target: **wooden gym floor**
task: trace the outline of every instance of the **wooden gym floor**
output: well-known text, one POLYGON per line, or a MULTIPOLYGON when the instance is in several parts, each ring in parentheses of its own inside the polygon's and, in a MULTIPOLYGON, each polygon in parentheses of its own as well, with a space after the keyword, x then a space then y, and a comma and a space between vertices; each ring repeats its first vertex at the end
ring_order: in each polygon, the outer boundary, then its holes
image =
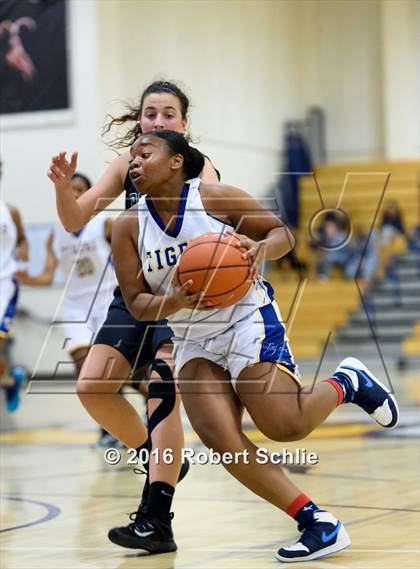
MULTIPOLYGON (((74 395, 69 393, 60 395, 34 394, 25 396, 17 413, 11 415, 1 412, 1 549, 0 566, 5 569, 69 568, 134 569, 260 569, 280 567, 273 555, 280 546, 295 541, 297 537, 296 526, 289 518, 242 487, 220 465, 194 465, 188 477, 178 487, 174 504, 175 516, 173 523, 178 553, 155 556, 140 556, 134 551, 120 548, 107 541, 108 528, 128 523, 127 513, 136 509, 143 481, 126 463, 126 455, 117 466, 106 465, 101 450, 91 448, 97 432, 74 395)), ((329 509, 345 523, 353 542, 351 548, 335 556, 304 564, 312 569, 372 568, 393 569, 400 567, 418 569, 420 548, 418 489, 419 471, 419 406, 418 376, 414 371, 401 373, 393 369, 391 374, 402 411, 401 428, 387 433, 378 430, 357 408, 348 407, 337 410, 327 423, 302 442, 285 444, 269 442, 249 425, 248 431, 253 440, 271 452, 301 448, 318 453, 319 463, 315 466, 288 468, 291 478, 321 506, 329 509)), ((194 433, 187 428, 186 446, 197 451, 203 450, 194 433)), ((129 394, 130 399, 138 405, 138 397, 129 394)), ((378 365, 371 368, 379 374, 378 365)), ((305 566, 296 562, 296 569, 305 566)))

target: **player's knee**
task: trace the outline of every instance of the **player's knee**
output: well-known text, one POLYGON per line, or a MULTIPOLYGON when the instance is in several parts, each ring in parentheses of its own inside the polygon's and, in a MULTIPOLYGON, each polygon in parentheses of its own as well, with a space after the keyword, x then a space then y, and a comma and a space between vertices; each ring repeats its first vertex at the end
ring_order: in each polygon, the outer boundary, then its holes
POLYGON ((165 381, 166 380, 150 381, 148 392, 148 408, 149 418, 148 429, 150 433, 174 411, 179 412, 179 398, 177 397, 175 384, 173 380, 165 381))
POLYGON ((271 424, 259 425, 259 428, 265 436, 272 440, 280 442, 290 442, 300 440, 306 437, 308 433, 307 429, 304 423, 298 419, 292 418, 276 424, 271 424))
POLYGON ((212 435, 211 424, 207 421, 203 420, 203 417, 193 416, 188 416, 193 429, 199 437, 205 446, 209 446, 207 445, 212 435))
POLYGON ((87 378, 81 375, 76 384, 76 392, 80 400, 83 402, 87 401, 92 398, 92 395, 107 394, 111 394, 118 393, 122 383, 118 381, 106 380, 100 378, 96 379, 87 378))
POLYGON ((79 378, 76 384, 76 392, 79 399, 83 404, 87 401, 87 397, 88 395, 92 395, 93 391, 93 386, 92 382, 89 381, 80 377, 79 378))
POLYGON ((304 439, 308 434, 308 430, 305 425, 295 423, 291 425, 286 428, 284 434, 283 438, 278 440, 282 442, 287 442, 298 441, 304 439))
POLYGON ((79 399, 79 400, 85 408, 88 408, 90 402, 92 398, 91 397, 92 391, 90 388, 89 383, 88 381, 84 381, 79 378, 76 384, 76 393, 79 399))
POLYGON ((220 450, 221 444, 225 448, 225 444, 226 432, 217 425, 211 418, 197 417, 190 419, 193 428, 203 443, 208 448, 212 448, 217 451, 220 450))
POLYGON ((174 404, 178 407, 180 406, 181 398, 178 387, 174 381, 166 382, 159 376, 152 373, 150 377, 149 383, 145 385, 145 394, 148 398, 148 401, 155 399, 165 399, 169 398, 174 401, 174 404))

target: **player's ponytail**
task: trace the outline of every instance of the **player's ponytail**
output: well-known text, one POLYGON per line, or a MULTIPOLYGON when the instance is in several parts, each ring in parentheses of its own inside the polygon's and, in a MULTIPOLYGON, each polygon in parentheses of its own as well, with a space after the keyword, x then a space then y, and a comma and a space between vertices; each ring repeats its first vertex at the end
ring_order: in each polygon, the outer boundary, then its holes
POLYGON ((187 157, 184 156, 184 171, 186 175, 186 179, 195 178, 199 176, 204 167, 205 160, 201 152, 194 148, 189 145, 189 153, 187 157))
POLYGON ((191 179, 199 176, 204 167, 205 160, 200 151, 190 146, 184 136, 178 132, 162 129, 164 130, 158 130, 148 134, 165 140, 170 152, 172 155, 179 154, 183 156, 184 160, 183 168, 185 177, 185 179, 191 179))

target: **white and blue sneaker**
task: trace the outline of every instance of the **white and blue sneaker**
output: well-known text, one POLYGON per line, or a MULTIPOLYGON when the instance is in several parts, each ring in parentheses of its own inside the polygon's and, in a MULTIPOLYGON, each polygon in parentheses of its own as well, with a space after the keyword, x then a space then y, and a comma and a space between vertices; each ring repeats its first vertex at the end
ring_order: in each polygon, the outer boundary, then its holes
POLYGON ((314 522, 310 525, 305 527, 297 526, 303 532, 299 540, 294 544, 279 549, 276 555, 276 559, 282 562, 291 563, 291 562, 308 561, 331 555, 340 551, 350 546, 351 542, 350 538, 342 523, 338 520, 330 513, 326 511, 319 510, 314 513, 314 522))
POLYGON ((336 380, 343 388, 345 393, 343 403, 351 402, 359 406, 371 416, 380 426, 390 429, 397 426, 399 418, 399 412, 398 405, 395 398, 390 392, 373 374, 362 362, 355 358, 350 357, 343 360, 336 369, 332 378, 336 380))

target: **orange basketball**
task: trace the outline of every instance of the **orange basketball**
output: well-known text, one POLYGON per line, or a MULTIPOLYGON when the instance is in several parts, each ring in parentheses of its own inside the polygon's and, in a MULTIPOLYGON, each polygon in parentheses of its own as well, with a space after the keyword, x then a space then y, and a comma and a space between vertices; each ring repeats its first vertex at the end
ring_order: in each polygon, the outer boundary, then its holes
POLYGON ((192 240, 185 249, 180 257, 177 270, 178 280, 181 285, 190 280, 194 281, 188 292, 193 294, 200 291, 205 292, 204 300, 209 301, 218 309, 228 307, 236 303, 246 295, 252 283, 252 278, 250 272, 251 259, 243 259, 242 255, 245 249, 236 247, 239 238, 229 235, 222 235, 215 233, 210 233, 192 240))

